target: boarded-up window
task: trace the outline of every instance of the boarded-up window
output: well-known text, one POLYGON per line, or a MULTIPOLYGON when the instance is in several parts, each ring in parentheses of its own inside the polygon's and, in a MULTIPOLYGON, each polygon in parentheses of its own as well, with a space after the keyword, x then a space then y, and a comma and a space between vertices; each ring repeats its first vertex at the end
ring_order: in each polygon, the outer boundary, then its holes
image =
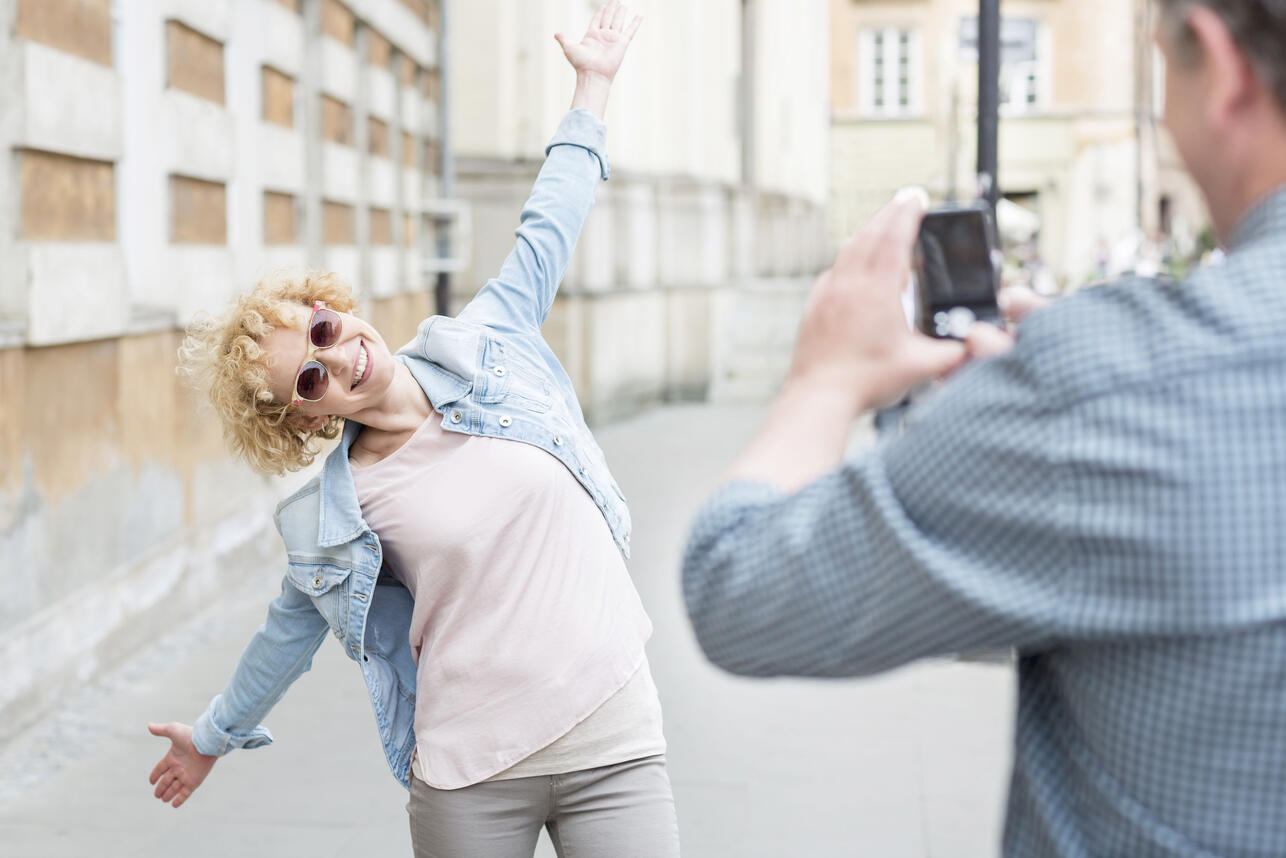
POLYGON ((403 55, 400 60, 399 65, 399 78, 402 85, 410 87, 415 87, 419 73, 419 69, 415 62, 408 56, 403 55))
POLYGON ((389 41, 376 31, 372 30, 368 34, 368 47, 369 61, 371 65, 387 69, 391 68, 391 45, 389 41))
POLYGON ((275 192, 264 192, 264 244, 269 245, 286 245, 298 243, 295 197, 290 194, 275 192))
POLYGON ((294 81, 290 76, 264 65, 262 72, 263 120, 288 127, 294 127, 294 81))
POLYGON ((350 245, 355 243, 354 212, 352 205, 329 201, 323 201, 323 239, 326 244, 337 245, 350 245))
POLYGON ((330 96, 322 96, 322 135, 324 140, 351 146, 353 142, 353 126, 351 110, 346 104, 330 96))
POLYGON ((415 217, 408 213, 403 215, 403 231, 402 238, 404 247, 409 248, 414 248, 416 243, 415 226, 415 217))
POLYGON ((351 47, 355 45, 355 20, 353 14, 342 4, 336 0, 323 0, 322 15, 322 32, 351 47))
POLYGON ((300 0, 275 0, 279 5, 283 6, 293 12, 298 13, 301 11, 300 0))
POLYGON ((225 104, 224 64, 223 47, 221 43, 174 20, 168 20, 166 24, 168 63, 168 85, 220 104, 225 104))
POLYGON ((20 190, 20 236, 28 240, 49 240, 114 241, 116 236, 115 223, 115 179, 113 163, 76 158, 33 150, 19 152, 20 190))
POLYGON ((440 31, 441 27, 441 4, 444 0, 425 0, 428 10, 428 25, 435 32, 440 31))
POLYGON ((383 157, 389 157, 389 129, 386 123, 373 117, 369 117, 368 122, 369 151, 372 155, 383 157))
POLYGON ((106 66, 113 64, 112 43, 111 0, 19 0, 17 7, 16 32, 18 36, 42 43, 106 66))
POLYGON ((441 170, 441 147, 437 141, 429 140, 424 145, 424 159, 423 170, 432 175, 439 175, 441 170))
POLYGON ((434 68, 427 70, 421 79, 422 92, 424 97, 429 100, 436 103, 440 102, 441 98, 441 74, 439 69, 434 68))
POLYGON ((429 0, 401 0, 404 6, 411 10, 414 14, 427 24, 430 19, 429 0))
POLYGON ((405 167, 416 167, 416 158, 415 141, 412 135, 407 132, 402 132, 402 162, 405 167))
POLYGON ((176 175, 170 175, 171 226, 171 242, 186 244, 227 244, 226 188, 224 184, 176 175))
POLYGON ((370 244, 375 245, 391 245, 393 242, 391 213, 388 209, 371 208, 369 212, 370 244))

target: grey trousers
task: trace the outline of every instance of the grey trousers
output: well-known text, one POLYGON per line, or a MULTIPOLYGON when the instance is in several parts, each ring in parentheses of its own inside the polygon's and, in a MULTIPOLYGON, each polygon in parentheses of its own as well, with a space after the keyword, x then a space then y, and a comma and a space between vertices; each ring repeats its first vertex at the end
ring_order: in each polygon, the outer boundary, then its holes
POLYGON ((680 854, 675 806, 663 755, 572 773, 487 782, 455 790, 438 790, 413 777, 407 806, 415 858, 532 858, 542 826, 546 827, 559 858, 677 858, 680 854))

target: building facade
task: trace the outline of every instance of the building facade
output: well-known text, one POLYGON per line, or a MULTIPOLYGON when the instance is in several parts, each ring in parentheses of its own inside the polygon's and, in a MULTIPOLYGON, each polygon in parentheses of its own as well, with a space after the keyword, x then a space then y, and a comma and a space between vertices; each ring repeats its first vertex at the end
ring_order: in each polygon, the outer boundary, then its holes
POLYGON ((432 0, 0 0, 0 262, 0 579, 8 593, 0 608, 0 740, 12 735, 53 701, 257 569, 279 550, 270 511, 289 481, 264 479, 230 460, 212 416, 174 373, 182 328, 200 309, 215 310, 270 269, 304 264, 338 270, 359 287, 362 308, 392 340, 410 337, 418 320, 430 313, 433 260, 443 216, 440 9, 432 0))
MULTIPOLYGON (((634 4, 647 18, 614 86, 607 119, 613 178, 603 186, 544 334, 569 370, 591 420, 628 414, 652 402, 669 399, 755 395, 780 375, 808 282, 829 261, 827 236, 828 156, 827 6, 825 0, 652 0, 634 4)), ((472 243, 454 292, 457 307, 497 270, 512 244, 519 211, 543 157, 543 149, 570 100, 575 79, 552 35, 560 30, 579 38, 596 5, 592 0, 472 0, 451 5, 450 62, 453 72, 449 98, 458 195, 472 209, 472 243)))
MULTIPOLYGON (((1153 0, 1007 0, 1002 5, 1001 63, 1000 188, 1008 200, 1033 214, 1040 230, 1033 240, 1040 259, 1062 287, 1073 288, 1128 264, 1112 257, 1140 243, 1189 249, 1208 222, 1204 207, 1161 124, 1163 69, 1152 39, 1155 12, 1153 0)), ((832 0, 833 171, 831 236, 838 242, 905 183, 925 186, 936 200, 970 200, 976 193, 977 0, 832 0)))

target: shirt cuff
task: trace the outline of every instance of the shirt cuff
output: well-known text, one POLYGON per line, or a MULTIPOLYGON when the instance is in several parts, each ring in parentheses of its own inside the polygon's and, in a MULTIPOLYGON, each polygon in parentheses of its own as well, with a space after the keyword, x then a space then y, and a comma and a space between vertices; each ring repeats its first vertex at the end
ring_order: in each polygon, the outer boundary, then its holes
POLYGON ((545 151, 547 157, 555 146, 568 145, 581 147, 597 158, 600 166, 600 174, 603 181, 610 179, 610 166, 606 153, 606 125, 591 112, 583 108, 578 108, 567 113, 545 151))
POLYGON ((192 739, 194 745, 199 752, 208 756, 222 756, 235 749, 259 747, 273 743, 273 736, 267 728, 259 725, 247 734, 234 734, 219 727, 214 718, 214 711, 221 697, 217 695, 194 724, 192 739))

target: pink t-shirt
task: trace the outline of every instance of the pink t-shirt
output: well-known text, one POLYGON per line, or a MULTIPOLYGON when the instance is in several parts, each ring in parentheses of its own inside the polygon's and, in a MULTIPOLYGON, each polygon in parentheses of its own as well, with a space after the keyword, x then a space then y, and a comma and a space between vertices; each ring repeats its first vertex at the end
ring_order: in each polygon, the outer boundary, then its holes
POLYGON ((415 601, 409 637, 417 662, 416 737, 419 769, 430 786, 452 790, 486 780, 560 738, 621 689, 641 665, 651 626, 606 522, 596 505, 563 464, 540 448, 520 442, 443 431, 435 412, 402 447, 378 463, 352 471, 363 516, 381 540, 385 565, 410 591, 415 601))

